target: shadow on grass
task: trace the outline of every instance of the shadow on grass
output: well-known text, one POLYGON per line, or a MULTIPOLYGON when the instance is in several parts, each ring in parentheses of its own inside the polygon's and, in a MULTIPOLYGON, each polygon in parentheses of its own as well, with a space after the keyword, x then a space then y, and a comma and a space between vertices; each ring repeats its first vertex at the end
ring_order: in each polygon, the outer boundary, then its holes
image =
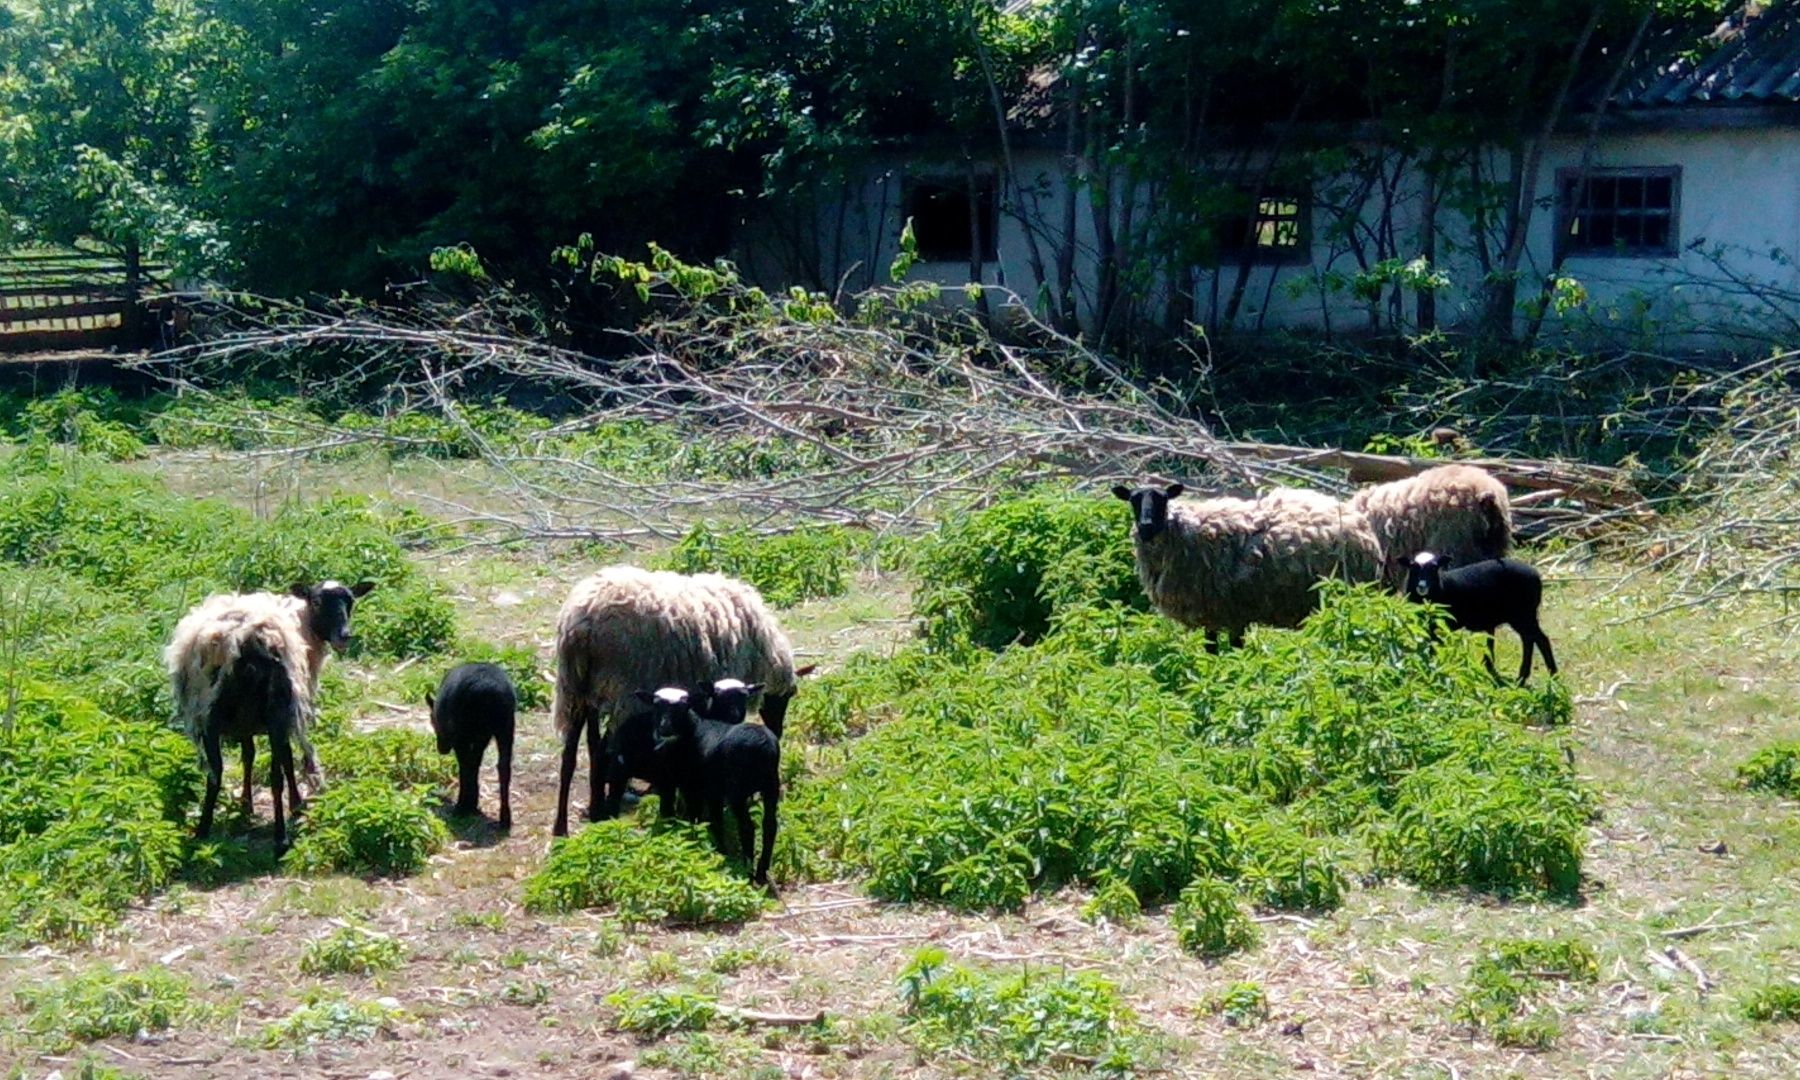
POLYGON ((479 812, 466 814, 455 812, 453 801, 441 797, 433 808, 433 812, 443 821, 455 839, 472 847, 483 848, 493 847, 511 835, 511 830, 502 828, 496 819, 479 812))

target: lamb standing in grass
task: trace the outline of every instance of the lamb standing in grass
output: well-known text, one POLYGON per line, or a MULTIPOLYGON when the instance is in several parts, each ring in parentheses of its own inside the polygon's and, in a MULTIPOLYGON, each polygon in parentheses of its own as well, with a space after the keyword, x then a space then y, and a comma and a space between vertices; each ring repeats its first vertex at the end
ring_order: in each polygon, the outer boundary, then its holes
POLYGON ((510 782, 516 710, 516 689, 505 670, 493 663, 463 663, 446 674, 435 696, 427 692, 426 699, 439 753, 455 752, 459 769, 459 790, 454 812, 460 814, 479 814, 479 777, 481 762, 490 741, 496 745, 500 808, 499 828, 511 829, 510 782))
POLYGON ((272 788, 276 851, 286 850, 286 831, 282 797, 284 779, 293 811, 301 809, 290 739, 299 741, 307 774, 315 789, 322 779, 307 733, 315 712, 319 677, 330 648, 341 651, 348 646, 353 603, 374 588, 369 581, 350 587, 328 580, 318 586, 294 585, 287 595, 264 593, 215 595, 200 604, 179 622, 164 657, 173 685, 178 724, 203 752, 208 783, 196 836, 209 837, 222 779, 222 740, 240 743, 244 776, 242 802, 245 815, 250 815, 256 734, 269 736, 273 763, 272 788))
POLYGON ((771 731, 780 732, 799 677, 811 672, 811 666, 795 671, 790 642, 754 587, 718 574, 687 575, 615 565, 574 585, 559 615, 556 645, 556 677, 552 716, 562 744, 558 805, 552 835, 567 835, 568 799, 582 732, 587 732, 590 772, 589 820, 596 820, 605 813, 606 731, 622 719, 635 691, 643 687, 705 686, 720 678, 741 678, 761 685, 760 714, 771 731))
POLYGON ((768 726, 710 719, 695 715, 687 690, 667 687, 654 692, 636 691, 637 698, 653 709, 657 717, 656 744, 661 767, 680 793, 691 818, 705 817, 711 826, 716 843, 723 844, 724 808, 729 805, 738 825, 740 854, 748 861, 755 853, 754 883, 766 886, 777 832, 780 791, 780 749, 778 736, 768 726), (759 794, 763 803, 761 852, 756 854, 754 831, 748 801, 759 794))
MULTIPOLYGON (((661 814, 674 815, 677 792, 656 752, 657 710, 653 707, 631 711, 614 725, 608 748, 607 792, 602 818, 616 817, 622 809, 628 783, 634 778, 646 782, 659 800, 661 814)), ((741 723, 746 720, 751 702, 760 688, 734 678, 716 680, 711 688, 687 688, 690 707, 702 717, 727 723, 741 723)))
POLYGON ((1183 625, 1207 630, 1211 644, 1223 635, 1237 645, 1249 625, 1298 626, 1317 606, 1316 583, 1330 577, 1358 583, 1378 580, 1381 552, 1366 518, 1348 505, 1321 493, 1281 489, 1255 500, 1221 498, 1175 503, 1185 488, 1175 483, 1167 487, 1113 488, 1113 493, 1133 506, 1135 563, 1150 600, 1159 611, 1183 625))
POLYGON ((1452 628, 1488 634, 1486 669, 1496 677, 1494 632, 1500 625, 1510 625, 1521 638, 1523 650, 1519 679, 1522 684, 1529 680, 1534 646, 1542 652, 1549 674, 1556 675, 1557 667, 1549 639, 1538 624, 1543 582, 1536 568, 1514 559, 1488 559, 1450 570, 1445 559, 1429 551, 1421 551, 1411 561, 1405 591, 1414 601, 1440 603, 1448 609, 1452 628))
POLYGON ((1382 580, 1392 589, 1405 588, 1410 558, 1417 552, 1433 551, 1459 565, 1508 555, 1512 540, 1512 522, 1509 497, 1504 484, 1485 471, 1472 465, 1454 464, 1435 467, 1408 478, 1363 489, 1352 496, 1351 505, 1367 516, 1383 552, 1382 580))

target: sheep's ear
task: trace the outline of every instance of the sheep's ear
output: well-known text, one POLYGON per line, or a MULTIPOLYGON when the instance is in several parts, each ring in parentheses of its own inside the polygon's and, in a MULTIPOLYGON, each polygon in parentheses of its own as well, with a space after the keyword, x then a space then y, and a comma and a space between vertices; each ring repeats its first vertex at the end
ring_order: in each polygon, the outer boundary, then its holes
POLYGON ((428 690, 425 695, 425 702, 429 709, 435 710, 435 701, 434 694, 428 690))
POLYGON ((359 598, 363 597, 375 588, 375 582, 365 580, 357 584, 351 588, 351 592, 354 597, 359 598))
POLYGON ((1184 485, 1177 483, 1171 483, 1165 490, 1165 494, 1170 500, 1180 496, 1184 493, 1185 489, 1184 485))
POLYGON ((310 601, 311 597, 311 590, 305 583, 295 583, 289 586, 289 594, 296 598, 305 601, 310 601))
POLYGON ((1123 485, 1116 485, 1111 489, 1113 495, 1121 500, 1130 501, 1131 497, 1131 490, 1123 485))
POLYGON ((764 684, 756 683, 758 684, 748 684, 745 689, 747 696, 753 696, 762 691, 764 684))
POLYGON ((653 693, 640 689, 633 692, 638 701, 646 705, 655 706, 657 699, 653 693))
POLYGON ((816 670, 818 666, 815 662, 796 669, 794 673, 796 679, 806 677, 812 675, 816 670))

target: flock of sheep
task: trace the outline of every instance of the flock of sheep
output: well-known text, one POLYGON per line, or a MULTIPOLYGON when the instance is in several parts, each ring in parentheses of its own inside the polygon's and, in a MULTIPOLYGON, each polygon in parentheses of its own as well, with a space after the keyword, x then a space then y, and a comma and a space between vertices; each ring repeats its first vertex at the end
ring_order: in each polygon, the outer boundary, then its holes
MULTIPOLYGON (((734 813, 745 858, 754 854, 749 800, 763 800, 762 841, 752 878, 766 885, 778 820, 780 741, 789 704, 810 666, 796 668, 790 642, 754 587, 718 574, 687 575, 614 565, 574 585, 557 619, 553 721, 562 745, 553 836, 567 835, 570 790, 584 732, 589 755, 589 821, 617 815, 633 778, 720 836, 727 805, 734 813), (763 723, 744 722, 754 706, 763 723)), ((1180 501, 1181 485, 1112 489, 1132 506, 1135 564, 1152 604, 1173 620, 1238 643, 1248 625, 1296 626, 1314 609, 1320 579, 1383 583, 1448 607, 1452 625, 1489 633, 1488 669, 1493 670, 1493 629, 1510 624, 1526 643, 1520 679, 1528 679, 1534 645, 1554 675, 1556 662, 1536 618, 1542 582, 1533 568, 1505 557, 1513 539, 1505 486, 1477 467, 1452 465, 1364 490, 1347 502, 1307 490, 1279 489, 1255 499, 1221 498, 1180 501)), ((271 740, 275 848, 287 846, 282 789, 297 812, 301 795, 290 740, 300 743, 303 769, 315 791, 322 779, 308 736, 320 672, 329 651, 347 647, 353 607, 374 585, 329 582, 288 592, 218 595, 199 604, 178 625, 166 653, 180 723, 205 758, 207 783, 198 834, 208 836, 222 781, 222 744, 237 741, 243 758, 243 811, 250 815, 255 736, 271 740)), ((427 701, 440 752, 458 756, 460 785, 457 812, 476 812, 480 763, 489 742, 497 744, 502 828, 511 827, 510 779, 516 693, 505 671, 492 664, 465 664, 451 671, 427 701)))

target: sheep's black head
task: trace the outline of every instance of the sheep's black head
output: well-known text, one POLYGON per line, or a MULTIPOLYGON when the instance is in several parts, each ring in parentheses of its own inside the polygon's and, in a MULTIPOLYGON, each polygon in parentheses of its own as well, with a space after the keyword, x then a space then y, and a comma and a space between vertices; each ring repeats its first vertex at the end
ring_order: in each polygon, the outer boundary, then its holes
POLYGON ((662 687, 654 692, 637 690, 634 695, 640 702, 648 706, 655 717, 655 745, 659 751, 681 740, 691 738, 694 732, 693 695, 685 687, 662 687))
POLYGON ((351 639, 351 615, 356 600, 364 596, 374 588, 374 583, 365 581, 353 586, 346 586, 336 581, 327 581, 315 586, 295 584, 290 587, 290 594, 303 601, 307 607, 308 627, 313 634, 340 652, 347 648, 351 639))
POLYGON ((795 681, 795 690, 791 690, 786 694, 764 693, 759 709, 759 714, 764 724, 779 738, 783 733, 787 711, 797 689, 799 679, 805 678, 815 672, 817 664, 797 668, 794 673, 795 681))
POLYGON ((1430 551, 1423 551, 1416 554, 1409 566, 1406 584, 1406 595, 1415 601, 1435 600, 1442 595, 1441 575, 1447 561, 1430 551))
POLYGON ((716 681, 711 688, 710 703, 704 711, 709 718, 726 723, 742 723, 746 718, 750 703, 763 688, 762 684, 747 684, 736 678, 724 678, 716 681))
POLYGON ((1169 501, 1180 496, 1185 490, 1183 485, 1176 483, 1163 488, 1147 486, 1133 490, 1119 484, 1111 490, 1116 497, 1131 504, 1137 536, 1143 540, 1151 540, 1167 528, 1169 501))
POLYGON ((434 695, 429 689, 424 697, 428 707, 431 725, 435 735, 438 752, 442 754, 450 753, 454 747, 454 737, 455 733, 445 719, 441 717, 436 708, 436 700, 434 695))

